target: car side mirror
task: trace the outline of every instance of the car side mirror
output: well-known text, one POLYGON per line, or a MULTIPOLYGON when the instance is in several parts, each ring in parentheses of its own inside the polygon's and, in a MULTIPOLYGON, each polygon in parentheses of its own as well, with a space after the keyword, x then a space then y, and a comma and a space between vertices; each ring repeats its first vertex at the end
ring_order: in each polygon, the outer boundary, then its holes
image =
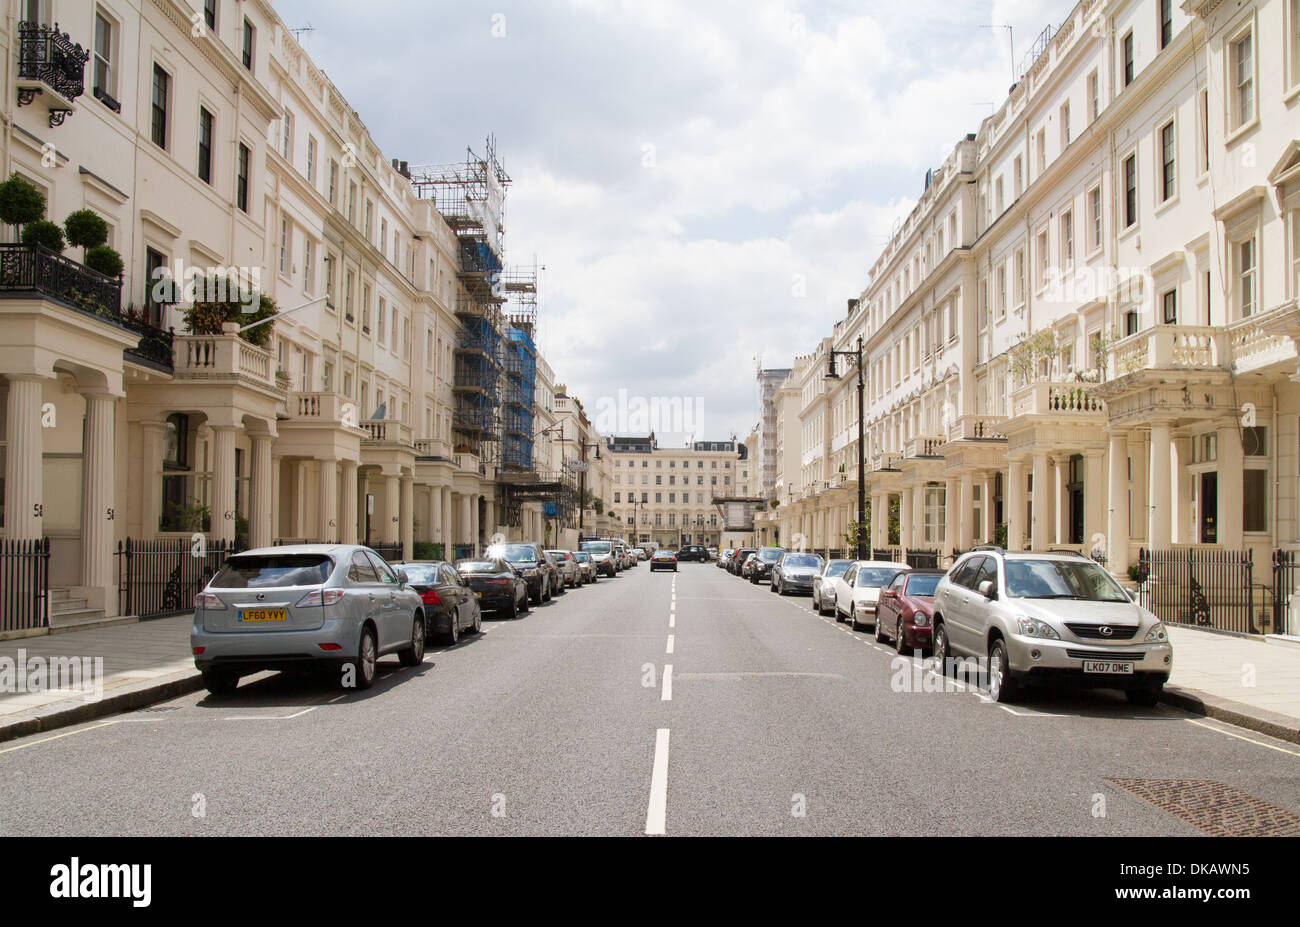
POLYGON ((989 580, 985 580, 979 583, 978 589, 979 593, 987 599, 996 599, 996 589, 993 581, 989 580))
POLYGON ((399 569, 396 572, 397 579, 400 586, 405 586, 409 582, 407 573, 403 570, 399 569))

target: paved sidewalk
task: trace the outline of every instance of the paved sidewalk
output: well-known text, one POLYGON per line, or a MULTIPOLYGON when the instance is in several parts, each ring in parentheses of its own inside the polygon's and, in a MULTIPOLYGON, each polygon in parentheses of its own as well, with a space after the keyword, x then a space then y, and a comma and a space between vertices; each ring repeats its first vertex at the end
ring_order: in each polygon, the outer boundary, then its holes
POLYGON ((102 699, 89 690, 13 692, 14 683, 6 680, 0 695, 0 741, 85 721, 117 712, 137 708, 201 688, 201 681, 189 653, 189 633, 193 618, 192 613, 175 617, 66 632, 0 642, 0 659, 4 666, 15 667, 21 650, 27 661, 29 678, 38 657, 43 662, 55 658, 102 658, 102 699))
MULTIPOLYGON (((144 706, 203 688, 189 652, 190 613, 176 617, 0 642, 0 665, 14 666, 22 649, 30 667, 35 658, 81 657, 102 658, 103 688, 101 700, 78 692, 0 692, 0 742, 144 706)), ((1276 640, 1249 639, 1182 628, 1170 628, 1176 665, 1163 699, 1171 705, 1300 744, 1300 645, 1276 640)))

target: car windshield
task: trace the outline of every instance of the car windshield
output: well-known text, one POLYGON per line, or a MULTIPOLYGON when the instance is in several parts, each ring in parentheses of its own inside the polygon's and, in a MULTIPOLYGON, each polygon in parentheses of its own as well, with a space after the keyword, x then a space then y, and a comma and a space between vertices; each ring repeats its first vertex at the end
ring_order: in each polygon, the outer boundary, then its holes
POLYGON ((332 568, 332 560, 325 554, 275 554, 271 555, 243 555, 231 557, 223 568, 210 582, 211 587, 232 589, 320 585, 329 578, 332 568))
POLYGON ((819 565, 820 559, 816 555, 806 554, 797 554, 793 555, 787 555, 783 563, 784 567, 810 567, 814 568, 819 565))
POLYGON ((1128 598, 1114 580, 1097 564, 1083 560, 1030 560, 1006 559, 1005 564, 1007 595, 1019 598, 1054 598, 1099 601, 1128 602, 1128 598))
POLYGON ((759 554, 759 558, 766 562, 777 562, 785 552, 779 549, 771 549, 769 550, 764 550, 759 554))
POLYGON ((553 559, 562 560, 566 560, 568 559, 565 552, 556 550, 548 550, 547 553, 551 555, 553 559))
POLYGON ((924 574, 909 577, 905 587, 905 594, 910 596, 927 597, 933 597, 938 583, 942 576, 937 574, 924 574))
POLYGON ((402 564, 398 568, 405 571, 409 582, 419 584, 437 583, 438 564, 402 564))
POLYGON ((590 556, 585 552, 575 552, 574 556, 577 561, 586 563, 590 561, 590 556))
POLYGON ((583 551, 596 554, 606 554, 611 552, 611 546, 609 542, 583 542, 580 546, 583 551))
POLYGON ((856 581, 856 587, 883 587, 900 571, 895 568, 872 567, 863 567, 858 570, 856 581))
POLYGON ((490 552, 512 563, 535 563, 537 559, 536 549, 530 545, 524 544, 515 544, 513 545, 505 545, 490 552))
POLYGON ((832 561, 827 565, 824 576, 828 578, 833 578, 844 574, 853 561, 832 561))
MULTIPOLYGON (((493 573, 500 572, 500 567, 496 562, 489 560, 461 560, 455 565, 458 571, 464 573, 493 573)), ((411 574, 408 569, 408 576, 411 574)))

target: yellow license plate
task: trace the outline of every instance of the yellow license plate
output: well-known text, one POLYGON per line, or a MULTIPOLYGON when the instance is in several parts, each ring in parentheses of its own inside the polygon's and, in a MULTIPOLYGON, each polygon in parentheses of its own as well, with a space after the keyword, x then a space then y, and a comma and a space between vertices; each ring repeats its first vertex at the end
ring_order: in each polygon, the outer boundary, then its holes
POLYGON ((260 622, 275 622, 284 621, 288 618, 285 609, 279 608, 274 609, 246 609, 241 611, 241 621, 245 623, 260 622))

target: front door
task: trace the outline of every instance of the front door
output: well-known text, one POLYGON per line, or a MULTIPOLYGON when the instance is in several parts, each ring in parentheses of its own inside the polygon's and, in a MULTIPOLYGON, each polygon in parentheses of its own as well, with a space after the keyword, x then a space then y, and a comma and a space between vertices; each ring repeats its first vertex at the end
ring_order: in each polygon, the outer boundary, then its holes
POLYGON ((1217 472, 1202 473, 1200 480, 1200 543, 1217 543, 1217 504, 1218 500, 1217 481, 1217 472))

